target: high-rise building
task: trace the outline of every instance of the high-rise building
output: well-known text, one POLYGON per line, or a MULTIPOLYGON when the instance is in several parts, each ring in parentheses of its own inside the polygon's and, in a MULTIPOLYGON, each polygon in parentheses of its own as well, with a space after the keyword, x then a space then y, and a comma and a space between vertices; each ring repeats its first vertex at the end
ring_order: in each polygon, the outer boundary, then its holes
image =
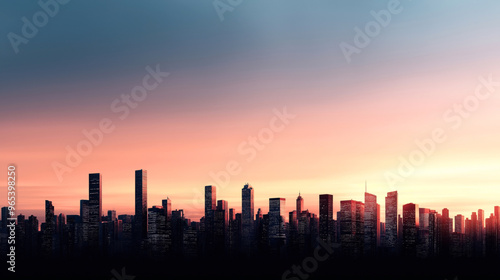
POLYGON ((296 200, 296 210, 298 215, 300 215, 300 213, 302 213, 304 206, 304 201, 300 194, 300 191, 299 194, 296 200))
POLYGON ((430 210, 429 213, 429 251, 428 256, 432 257, 436 255, 437 254, 438 246, 438 228, 439 230, 438 217, 439 215, 436 210, 430 210))
POLYGON ((204 221, 205 225, 204 229, 205 231, 205 237, 206 255, 212 255, 215 249, 214 240, 214 216, 216 208, 216 187, 210 185, 205 187, 205 217, 204 221))
POLYGON ((102 179, 101 174, 97 173, 89 174, 89 197, 88 208, 89 214, 88 239, 90 249, 93 251, 97 250, 99 245, 99 226, 101 221, 102 211, 102 179))
POLYGON ((321 194, 319 197, 319 236, 322 240, 328 244, 332 245, 334 241, 334 235, 335 231, 333 225, 333 195, 329 194, 321 194))
POLYGON ((287 233, 287 245, 289 252, 289 254, 294 255, 298 255, 299 253, 299 244, 298 233, 299 221, 297 217, 297 213, 296 210, 292 210, 294 211, 289 212, 289 225, 287 233))
POLYGON ((135 170, 135 238, 138 240, 147 238, 148 225, 148 221, 147 214, 148 216, 147 199, 147 170, 135 170))
POLYGON ((52 203, 52 201, 46 200, 45 201, 45 227, 43 232, 42 243, 42 250, 45 255, 51 255, 53 251, 53 249, 54 243, 53 245, 55 230, 55 224, 54 207, 52 203))
POLYGON ((419 230, 429 230, 429 221, 430 209, 428 208, 419 208, 419 230))
POLYGON ((419 222, 418 239, 419 241, 417 245, 417 256, 420 258, 427 258, 432 250, 431 249, 431 244, 430 231, 429 227, 430 223, 430 209, 426 208, 419 208, 419 222))
POLYGON ((229 214, 228 201, 224 200, 218 200, 217 203, 216 209, 214 212, 214 244, 216 249, 215 253, 220 254, 225 253, 226 243, 226 237, 229 241, 228 231, 229 219, 229 214))
POLYGON ((388 192, 385 201, 385 226, 386 230, 385 235, 386 240, 385 244, 390 252, 394 253, 397 248, 398 240, 398 194, 396 190, 392 192, 388 192))
POLYGON ((410 257, 416 257, 419 225, 419 208, 417 204, 410 203, 403 205, 403 240, 402 245, 404 255, 410 257))
POLYGON ((301 214, 298 218, 297 239, 296 238, 297 244, 297 252, 301 255, 307 254, 311 249, 311 240, 317 240, 312 238, 312 234, 313 234, 312 230, 314 226, 314 214, 309 212, 308 210, 303 210, 301 214))
POLYGON ((89 234, 89 200, 80 200, 80 217, 82 225, 82 238, 83 246, 86 246, 88 242, 89 234))
POLYGON ((39 223, 37 217, 33 215, 30 215, 30 216, 26 222, 26 235, 27 247, 26 245, 27 252, 27 256, 31 256, 32 257, 36 255, 37 254, 36 250, 38 246, 38 229, 39 223))
POLYGON ((471 224, 471 238, 472 254, 475 258, 479 256, 479 225, 476 212, 472 212, 470 226, 471 224))
POLYGON ((251 248, 254 238, 254 214, 255 216, 254 207, 254 191, 251 185, 250 186, 247 182, 244 186, 242 190, 242 234, 242 244, 244 252, 249 252, 251 248))
POLYGON ((359 257, 363 255, 364 239, 364 203, 352 200, 347 200, 345 201, 341 201, 340 210, 340 216, 339 220, 340 226, 340 239, 342 254, 347 257, 359 257))
POLYGON ((207 217, 210 215, 210 211, 212 211, 216 209, 216 188, 217 187, 209 185, 211 186, 205 186, 205 217, 207 217))
POLYGON ((116 210, 108 210, 107 220, 110 221, 115 221, 117 218, 116 214, 116 210))
POLYGON ((462 215, 460 214, 455 216, 455 231, 456 233, 465 234, 465 217, 462 215))
POLYGON ((480 257, 484 255, 484 239, 485 217, 484 210, 480 209, 478 209, 478 245, 480 257))
POLYGON ((364 207, 365 205, 364 216, 364 253, 367 255, 374 255, 376 252, 380 242, 380 218, 379 207, 377 203, 376 196, 372 194, 365 192, 365 200, 364 207))
POLYGON ((179 255, 182 254, 183 248, 184 231, 185 225, 185 221, 183 208, 178 210, 176 209, 172 211, 172 250, 175 255, 179 255))
POLYGON ((450 255, 451 235, 450 226, 453 227, 450 224, 450 220, 452 223, 452 219, 450 219, 449 215, 449 211, 446 207, 442 211, 440 227, 439 232, 439 254, 442 256, 446 257, 450 255))
POLYGON ((495 219, 496 219, 494 214, 491 214, 490 217, 485 220, 485 253, 486 257, 490 258, 495 256, 496 254, 496 238, 497 240, 496 234, 495 219))
POLYGON ((165 212, 162 206, 154 206, 148 209, 148 240, 151 247, 151 251, 154 256, 164 256, 167 250, 167 234, 166 219, 165 212))
POLYGON ((169 220, 170 222, 172 213, 171 204, 171 200, 167 197, 166 199, 162 200, 162 205, 163 209, 165 212, 166 218, 168 222, 169 220))
POLYGON ((268 234, 271 245, 277 247, 281 247, 285 242, 286 237, 285 234, 285 205, 286 201, 285 198, 269 198, 269 230, 268 234))
POLYGON ((383 247, 385 246, 384 241, 385 243, 386 238, 385 240, 385 224, 384 222, 380 222, 380 246, 383 247))
POLYGON ((240 247, 241 235, 241 214, 235 212, 235 209, 231 208, 229 210, 229 219, 228 232, 229 236, 228 245, 228 251, 230 256, 236 255, 239 253, 238 251, 240 247), (240 217, 239 219, 237 218, 240 217))

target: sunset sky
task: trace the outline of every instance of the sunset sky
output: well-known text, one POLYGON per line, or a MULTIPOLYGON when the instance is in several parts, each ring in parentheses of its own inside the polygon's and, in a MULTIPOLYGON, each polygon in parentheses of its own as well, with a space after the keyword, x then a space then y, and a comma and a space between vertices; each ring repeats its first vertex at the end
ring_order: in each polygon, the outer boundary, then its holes
POLYGON ((386 9, 389 1, 245 1, 219 17, 212 1, 69 1, 25 44, 19 44, 17 55, 7 35, 11 32, 22 36, 23 16, 32 21, 34 13, 43 9, 35 2, 1 1, 0 6, 0 135, 0 187, 0 206, 6 206, 7 165, 17 166, 17 214, 35 214, 43 222, 44 199, 53 201, 56 213, 75 214, 79 213, 79 200, 88 198, 88 174, 100 172, 103 179, 103 213, 113 208, 119 214, 134 214, 134 169, 148 170, 148 208, 169 196, 173 209, 184 209, 186 217, 197 220, 203 215, 203 193, 205 185, 217 185, 217 199, 229 200, 229 207, 241 212, 241 189, 247 181, 254 187, 255 207, 267 213, 269 197, 285 197, 287 212, 293 210, 299 190, 305 201, 305 208, 317 214, 319 194, 333 194, 335 213, 343 199, 363 200, 366 179, 369 192, 377 195, 383 218, 386 192, 399 191, 399 206, 411 202, 440 211, 446 207, 452 216, 484 209, 487 217, 500 202, 500 38, 498 34, 500 1, 400 1, 401 12, 392 15, 389 23, 348 61, 339 46, 343 41, 354 46, 355 28, 363 29, 374 18, 370 12, 386 9), (101 119, 111 119, 114 131, 103 134, 102 142, 59 180, 53 166, 55 162, 66 165, 67 146, 73 149, 86 139, 82 131, 98 129, 101 119), (386 179, 388 173, 397 174, 401 161, 418 148, 415 142, 430 137, 435 129, 442 129, 445 138, 414 172, 392 187, 386 179), (122 119, 111 104, 142 84, 148 67, 171 73, 122 119), (293 116, 257 150, 249 144, 249 137, 259 137, 270 131, 270 122, 284 109, 293 116), (218 184, 210 174, 225 171, 228 162, 238 163, 239 169, 226 186, 218 184), (458 119, 455 110, 465 99, 474 109, 458 119), (490 96, 479 100, 473 96, 478 87, 490 96), (255 158, 239 151, 239 147, 256 150, 255 158), (492 80, 491 93, 481 82, 481 77, 492 80))

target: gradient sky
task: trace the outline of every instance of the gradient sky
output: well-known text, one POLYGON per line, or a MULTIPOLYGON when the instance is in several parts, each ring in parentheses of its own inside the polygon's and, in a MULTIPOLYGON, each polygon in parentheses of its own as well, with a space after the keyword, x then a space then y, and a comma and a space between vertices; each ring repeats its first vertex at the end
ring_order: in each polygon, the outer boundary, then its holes
MULTIPOLYGON (((489 217, 494 205, 500 205, 500 128, 500 88, 486 100, 455 131, 443 118, 443 113, 473 94, 481 76, 500 80, 499 1, 401 1, 402 10, 348 64, 339 46, 341 42, 353 43, 356 27, 362 28, 373 19, 369 11, 386 9, 388 1, 244 1, 220 20, 211 1, 70 1, 15 53, 7 36, 11 32, 21 35, 22 17, 30 18, 41 9, 36 2, 1 1, 0 6, 0 167, 16 164, 18 175, 18 213, 38 215, 43 222, 44 199, 52 200, 57 213, 78 214, 79 200, 88 198, 88 173, 101 172, 103 179, 103 212, 113 208, 120 214, 134 214, 134 169, 148 169, 148 206, 161 205, 161 199, 171 197, 173 209, 184 209, 187 218, 198 219, 203 215, 203 186, 215 183, 209 173, 223 171, 228 161, 241 163, 241 173, 231 177, 228 185, 217 190, 217 199, 229 200, 229 208, 241 209, 241 188, 248 181, 255 189, 255 207, 267 213, 269 197, 285 197, 288 211, 293 210, 299 190, 305 200, 305 208, 317 213, 320 192, 334 194, 334 212, 339 210, 339 201, 348 199, 363 200, 364 182, 368 180, 368 191, 376 195, 381 206, 383 222, 384 198, 388 191, 398 190, 400 207, 409 201, 439 211, 447 206, 451 215, 472 213, 481 207, 489 217), (66 146, 75 147, 84 137, 81 131, 95 129, 102 118, 110 118, 116 127, 81 163, 59 181, 52 167, 54 161, 65 163, 66 146), (426 138, 438 127, 444 128, 447 137, 413 174, 395 187, 388 186, 385 172, 397 172, 400 156, 407 157, 416 147, 415 140, 426 138), (141 83, 148 66, 158 66, 171 74, 122 121, 110 108, 111 102, 141 83), (240 144, 269 126, 274 109, 284 109, 297 116, 249 162, 237 149, 240 144)), ((6 202, 6 172, 0 172, 0 201, 6 202)))

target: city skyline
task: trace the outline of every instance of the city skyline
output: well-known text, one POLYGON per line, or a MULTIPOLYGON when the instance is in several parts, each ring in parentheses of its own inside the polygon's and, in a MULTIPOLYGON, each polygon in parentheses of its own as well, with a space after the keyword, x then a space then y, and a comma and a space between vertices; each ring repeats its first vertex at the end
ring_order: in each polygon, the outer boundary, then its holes
MULTIPOLYGON (((254 207, 254 188, 248 182, 244 184, 238 204, 227 200, 219 200, 217 193, 217 186, 208 185, 204 187, 204 198, 203 202, 205 207, 203 216, 191 218, 189 215, 189 208, 176 207, 172 208, 172 203, 171 196, 167 195, 162 199, 151 204, 148 204, 147 192, 147 170, 135 170, 135 201, 134 205, 135 209, 131 212, 119 212, 115 209, 108 209, 102 210, 103 199, 101 194, 103 190, 101 173, 91 173, 88 175, 89 181, 89 200, 81 199, 80 198, 78 212, 82 218, 85 211, 82 210, 84 206, 93 210, 88 212, 90 224, 100 222, 105 213, 112 211, 117 215, 117 213, 123 215, 133 215, 139 213, 146 218, 141 220, 142 236, 147 234, 147 210, 153 207, 161 207, 167 210, 178 209, 184 211, 183 215, 190 220, 199 220, 204 217, 210 216, 210 211, 213 211, 221 207, 220 203, 225 203, 223 209, 230 209, 235 213, 241 213, 243 218, 244 200, 249 209, 247 215, 253 212, 253 215, 248 216, 246 219, 255 219, 255 215, 258 210, 265 213, 269 212, 270 207, 254 207), (95 213, 101 213, 100 217, 96 214, 90 216, 90 212, 95 213)), ((403 205, 414 204, 412 201, 402 203, 399 197, 400 193, 397 191, 390 191, 386 193, 385 202, 381 204, 377 203, 377 194, 367 192, 367 183, 365 180, 363 199, 352 199, 338 200, 338 207, 335 206, 335 194, 311 194, 311 196, 316 196, 317 208, 308 208, 304 198, 300 192, 286 208, 286 198, 273 198, 285 201, 284 206, 280 211, 287 213, 297 210, 296 212, 306 210, 311 213, 314 213, 317 217, 321 217, 321 201, 327 199, 332 211, 331 218, 338 219, 337 215, 342 208, 342 201, 358 201, 363 203, 363 214, 365 221, 370 221, 374 219, 373 224, 365 224, 365 243, 369 243, 380 244, 380 236, 366 237, 380 231, 380 222, 386 222, 387 212, 396 210, 396 215, 391 214, 392 219, 397 219, 398 215, 402 216, 404 212, 403 205), (391 208, 386 208, 387 205, 392 205, 391 208), (365 202, 369 202, 368 207, 365 202), (369 209, 368 214, 365 209, 369 209), (377 241, 367 241, 375 239, 377 241)), ((463 213, 451 214, 450 210, 446 207, 432 209, 438 212, 442 210, 446 210, 453 226, 455 232, 456 217, 466 218, 468 213, 463 213)), ((495 214, 495 210, 498 206, 494 205, 491 212, 483 212, 486 210, 482 208, 475 209, 469 213, 479 215, 478 220, 484 221, 488 214, 495 214)), ((45 200, 45 207, 42 212, 47 214, 47 201, 49 201, 53 211, 53 200, 45 200)), ((37 216, 32 213, 23 213, 21 209, 16 211, 21 215, 28 216, 32 215, 37 216)), ((290 222, 287 215, 284 215, 286 223, 290 222)), ((272 197, 264 198, 269 204, 272 197)), ((68 213, 58 212, 67 215, 76 214, 72 212, 68 213)), ((431 207, 421 208, 429 211, 431 207)), ((418 206, 423 206, 416 203, 418 211, 418 206)), ((248 220, 247 225, 252 224, 248 220)), ((387 223, 384 228, 387 230, 387 223)))
MULTIPOLYGON (((101 211, 103 182, 101 173, 90 173, 88 177, 88 200, 80 199, 80 215, 56 214, 57 205, 45 199, 45 221, 41 222, 36 216, 19 213, 9 206, 1 207, 2 217, 0 225, 1 252, 10 252, 10 265, 14 270, 16 259, 13 254, 21 252, 22 259, 63 260, 67 258, 80 262, 89 258, 93 260, 112 260, 116 257, 136 259, 142 262, 168 260, 174 259, 198 262, 208 264, 216 259, 252 261, 265 257, 285 263, 304 256, 303 267, 307 261, 317 264, 332 255, 333 260, 394 261, 394 257, 411 262, 426 260, 444 262, 460 259, 496 261, 500 253, 500 206, 496 206, 488 218, 483 209, 479 209, 468 217, 463 215, 451 216, 448 208, 438 210, 420 207, 414 203, 399 204, 398 191, 388 192, 385 198, 387 221, 380 220, 380 206, 377 202, 377 196, 368 192, 365 184, 364 201, 342 200, 335 220, 333 216, 333 194, 318 194, 319 215, 305 208, 305 201, 299 192, 294 204, 295 210, 286 213, 286 197, 268 197, 269 207, 267 214, 259 208, 255 216, 251 215, 254 198, 254 187, 247 183, 242 187, 241 198, 242 212, 238 213, 227 201, 217 196, 217 186, 208 185, 204 187, 205 216, 198 220, 186 218, 184 209, 172 210, 170 197, 161 200, 161 205, 147 205, 148 170, 135 170, 135 215, 118 213, 114 210, 101 211), (3 246, 13 235, 16 242, 16 247, 3 246), (318 253, 321 248, 327 253, 326 258, 319 258, 318 253), (396 236, 394 238, 394 219, 397 215, 396 236), (307 256, 313 253, 316 260, 307 256), (398 208, 402 208, 402 214, 398 214, 398 208)), ((350 273, 340 265, 335 273, 350 273)), ((317 270, 305 267, 305 271, 312 272, 317 270)), ((295 268, 294 273, 301 272, 295 268)))

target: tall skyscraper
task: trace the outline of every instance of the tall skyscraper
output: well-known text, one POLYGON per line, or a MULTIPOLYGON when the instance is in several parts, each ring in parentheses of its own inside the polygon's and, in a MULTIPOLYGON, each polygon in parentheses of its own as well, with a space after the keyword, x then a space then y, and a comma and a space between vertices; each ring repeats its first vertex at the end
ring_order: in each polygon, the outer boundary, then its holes
POLYGON ((275 245, 280 246, 284 244, 286 238, 285 233, 285 205, 286 201, 285 198, 269 198, 269 240, 271 243, 271 245, 275 245))
POLYGON ((179 210, 176 209, 172 211, 172 250, 175 255, 180 255, 182 254, 184 233, 185 223, 184 213, 183 209, 179 209, 179 210))
POLYGON ((135 228, 136 239, 147 239, 148 221, 147 214, 148 216, 147 199, 147 170, 135 170, 135 228))
POLYGON ((214 240, 214 216, 216 208, 216 187, 210 185, 205 187, 205 221, 204 219, 205 225, 205 237, 206 255, 212 255, 215 249, 214 240))
POLYGON ((101 221, 102 213, 102 178, 100 173, 93 173, 89 175, 89 200, 88 204, 89 218, 89 246, 93 252, 94 251, 97 250, 99 245, 99 226, 101 221))
POLYGON ((429 221, 430 209, 428 208, 419 208, 419 230, 429 230, 429 221))
POLYGON ((340 239, 342 254, 347 257, 359 257, 363 255, 364 239, 364 203, 352 200, 347 200, 345 201, 341 201, 340 210, 340 216, 339 220, 340 226, 340 239))
POLYGON ((484 254, 484 240, 485 216, 484 210, 480 209, 478 209, 478 247, 480 252, 479 253, 482 257, 484 254))
POLYGON ((496 234, 495 219, 496 219, 494 214, 491 214, 490 217, 485 220, 485 253, 486 257, 490 258, 495 256, 496 254, 496 238, 497 240, 496 234))
POLYGON ((431 242, 430 231, 430 208, 419 208, 419 224, 418 237, 419 241, 417 245, 417 256, 420 258, 427 258, 431 252, 431 245, 430 240, 431 242))
POLYGON ((450 252, 450 241, 451 239, 450 224, 449 209, 445 208, 442 211, 440 230, 439 231, 440 235, 439 242, 440 246, 439 253, 442 256, 449 256, 450 252))
POLYGON ((254 207, 254 191, 251 185, 250 186, 247 182, 244 186, 242 190, 242 244, 244 251, 249 252, 254 239, 254 214, 255 216, 254 207))
POLYGON ((322 240, 328 244, 332 245, 334 241, 334 237, 333 218, 333 195, 329 194, 321 194, 319 197, 319 236, 322 240))
POLYGON ((89 232, 89 200, 80 200, 80 217, 82 225, 82 240, 83 244, 82 245, 86 246, 88 242, 89 232))
POLYGON ((215 254, 224 254, 226 247, 226 237, 229 241, 228 229, 229 221, 229 214, 228 201, 224 200, 218 200, 217 203, 216 209, 214 212, 214 244, 216 249, 215 254))
POLYGON ((385 235, 386 241, 386 245, 393 254, 397 248, 398 238, 398 194, 396 190, 392 192, 388 192, 385 201, 385 226, 386 230, 385 235))
POLYGON ((166 220, 169 221, 171 220, 172 211, 171 206, 171 200, 167 197, 166 199, 162 200, 162 206, 166 216, 166 220))
POLYGON ((151 246, 151 250, 153 255, 161 257, 166 253, 167 249, 167 242, 168 238, 167 233, 166 219, 165 212, 162 206, 154 206, 148 209, 148 241, 151 246))
POLYGON ((45 226, 42 238, 42 250, 45 255, 51 255, 53 251, 53 249, 54 243, 53 245, 55 230, 55 224, 54 207, 52 203, 52 201, 46 200, 45 201, 45 226))
POLYGON ((365 192, 365 200, 364 223, 364 253, 368 255, 374 255, 376 252, 379 245, 380 231, 380 220, 379 205, 378 207, 376 196, 372 194, 365 192))
POLYGON ((302 213, 304 206, 304 201, 300 194, 300 192, 299 191, 299 195, 296 200, 296 205, 297 217, 300 217, 301 212, 302 213))
POLYGON ((412 257, 416 257, 419 225, 419 208, 417 204, 409 203, 404 205, 403 206, 403 252, 405 256, 412 257))
POLYGON ((210 211, 212 211, 216 209, 216 188, 217 187, 209 185, 211 186, 205 186, 205 217, 206 217, 210 215, 210 211))
POLYGON ((462 215, 460 214, 455 216, 455 231, 456 233, 465 234, 465 217, 462 215))
POLYGON ((38 240, 38 227, 39 223, 37 217, 31 214, 26 223, 26 230, 27 250, 28 254, 27 255, 32 257, 36 255, 37 254, 38 240))

